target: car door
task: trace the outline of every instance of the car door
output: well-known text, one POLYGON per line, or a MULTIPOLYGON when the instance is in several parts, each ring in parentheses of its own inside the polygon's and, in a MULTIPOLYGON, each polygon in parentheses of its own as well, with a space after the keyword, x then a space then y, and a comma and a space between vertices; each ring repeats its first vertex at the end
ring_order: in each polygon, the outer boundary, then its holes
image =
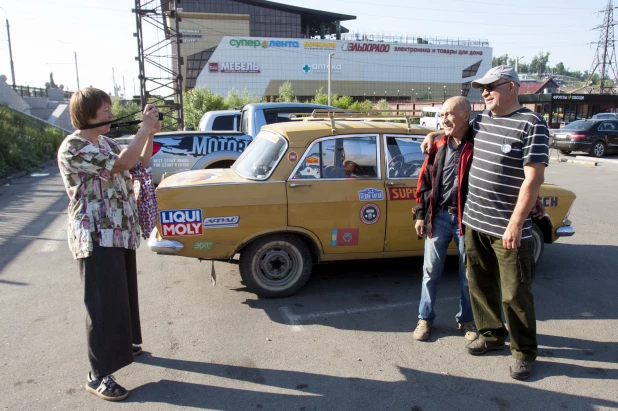
POLYGON ((420 146, 425 136, 421 135, 416 136, 406 135, 385 135, 383 140, 386 165, 385 170, 385 180, 387 199, 386 207, 387 211, 386 236, 384 250, 388 252, 423 250, 424 246, 424 240, 418 238, 415 228, 415 221, 413 217, 412 210, 416 203, 415 195, 419 174, 426 156, 421 153, 420 146))
POLYGON ((288 225, 305 229, 313 233, 319 238, 325 254, 362 253, 383 252, 386 219, 384 183, 381 177, 378 163, 380 148, 377 135, 344 135, 316 140, 307 150, 294 170, 287 182, 288 208, 288 225))
POLYGON ((607 121, 605 127, 607 149, 614 150, 618 149, 618 121, 607 121))

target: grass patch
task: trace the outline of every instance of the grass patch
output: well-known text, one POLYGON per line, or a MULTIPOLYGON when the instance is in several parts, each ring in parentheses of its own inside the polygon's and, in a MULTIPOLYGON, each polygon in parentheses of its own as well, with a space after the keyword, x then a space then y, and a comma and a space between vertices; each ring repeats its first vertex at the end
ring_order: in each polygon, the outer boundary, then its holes
POLYGON ((67 134, 61 130, 52 126, 41 120, 34 119, 4 105, 0 105, 0 179, 20 171, 35 169, 47 161, 55 158, 59 146, 67 134))

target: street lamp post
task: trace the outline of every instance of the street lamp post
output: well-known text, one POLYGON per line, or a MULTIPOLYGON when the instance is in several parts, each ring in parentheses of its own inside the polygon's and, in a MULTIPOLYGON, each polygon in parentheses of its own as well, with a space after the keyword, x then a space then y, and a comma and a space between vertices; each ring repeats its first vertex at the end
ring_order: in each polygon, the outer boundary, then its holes
POLYGON ((331 105, 331 72, 332 64, 331 62, 334 55, 334 53, 329 53, 328 66, 328 105, 331 105))
POLYGON ((397 91, 397 98, 398 96, 397 101, 399 102, 400 95, 399 97, 399 95, 400 91, 398 89, 397 91))
POLYGON ((376 94, 375 90, 373 93, 374 95, 373 102, 375 105, 376 94))
POLYGON ((443 102, 446 100, 446 87, 444 84, 443 89, 444 89, 443 102))
POLYGON ((4 8, 0 7, 5 13, 8 42, 9 50, 10 63, 13 89, 15 89, 16 85, 15 79, 14 66, 12 52, 12 46, 10 34, 10 28, 8 18, 8 14, 4 8))
POLYGON ((430 87, 428 87, 428 101, 432 100, 431 99, 431 94, 430 87))
POLYGON ((412 87, 411 92, 411 102, 414 95, 414 90, 412 87))

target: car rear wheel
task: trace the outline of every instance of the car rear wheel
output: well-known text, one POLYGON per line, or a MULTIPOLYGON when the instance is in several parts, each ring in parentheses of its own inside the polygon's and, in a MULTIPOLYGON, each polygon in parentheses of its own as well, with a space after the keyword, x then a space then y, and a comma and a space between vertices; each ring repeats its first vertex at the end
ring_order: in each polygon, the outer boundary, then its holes
POLYGON ((573 151, 569 150, 559 150, 560 153, 564 155, 568 155, 573 151))
POLYGON ((544 236, 540 228, 537 224, 533 223, 532 226, 532 234, 534 245, 534 257, 535 265, 539 261, 543 253, 544 249, 544 236))
POLYGON ((596 157, 602 157, 605 153, 606 147, 604 142, 602 141, 598 141, 593 144, 590 154, 590 155, 596 157))
POLYGON ((312 260, 310 251, 303 241, 296 236, 283 234, 265 237, 257 240, 246 248, 241 254, 239 265, 239 271, 244 282, 251 292, 266 298, 277 298, 289 296, 299 291, 305 284, 310 276, 312 268, 312 260))

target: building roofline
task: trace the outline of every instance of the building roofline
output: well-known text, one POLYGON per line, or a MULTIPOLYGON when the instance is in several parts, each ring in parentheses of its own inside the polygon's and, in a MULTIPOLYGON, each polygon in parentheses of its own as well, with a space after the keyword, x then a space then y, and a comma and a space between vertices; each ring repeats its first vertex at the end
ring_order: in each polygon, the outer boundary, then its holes
MULTIPOLYGON (((355 20, 357 16, 328 12, 319 10, 300 7, 283 4, 264 0, 233 0, 237 2, 262 7, 283 11, 286 11, 300 14, 304 17, 311 18, 314 20, 331 22, 340 21, 355 20)), ((169 11, 169 0, 161 0, 161 6, 163 11, 169 11)))

